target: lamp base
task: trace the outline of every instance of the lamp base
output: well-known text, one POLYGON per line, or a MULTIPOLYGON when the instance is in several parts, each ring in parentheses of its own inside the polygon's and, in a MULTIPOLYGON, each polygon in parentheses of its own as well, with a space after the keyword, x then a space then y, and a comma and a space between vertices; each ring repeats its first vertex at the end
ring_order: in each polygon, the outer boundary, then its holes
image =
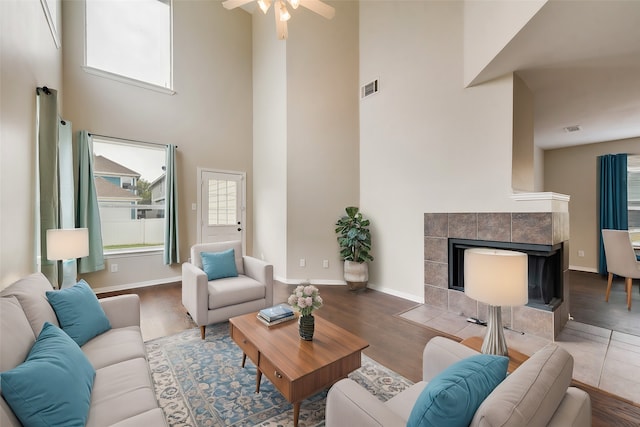
POLYGON ((489 313, 487 330, 481 350, 482 353, 487 354, 507 356, 508 355, 508 351, 503 331, 503 327, 501 317, 501 307, 489 305, 488 307, 489 313))

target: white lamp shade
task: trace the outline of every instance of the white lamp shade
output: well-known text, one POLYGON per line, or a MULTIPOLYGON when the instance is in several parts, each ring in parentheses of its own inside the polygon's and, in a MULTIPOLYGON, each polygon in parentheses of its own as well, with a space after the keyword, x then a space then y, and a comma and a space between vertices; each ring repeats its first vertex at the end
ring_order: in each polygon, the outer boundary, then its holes
POLYGON ((76 229, 48 229, 46 233, 47 257, 48 260, 64 260, 68 259, 81 258, 89 255, 89 249, 88 228, 78 228, 76 229))
POLYGON ((528 258, 526 254, 521 252, 483 248, 466 249, 464 256, 464 291, 467 296, 481 302, 495 306, 512 306, 523 305, 528 302, 528 258))

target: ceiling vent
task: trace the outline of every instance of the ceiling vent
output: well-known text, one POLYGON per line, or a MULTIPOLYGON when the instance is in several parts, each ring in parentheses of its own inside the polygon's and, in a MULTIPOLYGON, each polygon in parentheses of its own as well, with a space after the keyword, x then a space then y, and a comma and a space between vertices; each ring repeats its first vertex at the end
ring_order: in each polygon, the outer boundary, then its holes
POLYGON ((571 126, 565 127, 563 128, 566 133, 571 133, 581 131, 582 129, 580 125, 573 125, 575 126, 571 126))
POLYGON ((377 79, 366 84, 361 87, 361 99, 372 95, 378 92, 379 90, 379 80, 377 79))

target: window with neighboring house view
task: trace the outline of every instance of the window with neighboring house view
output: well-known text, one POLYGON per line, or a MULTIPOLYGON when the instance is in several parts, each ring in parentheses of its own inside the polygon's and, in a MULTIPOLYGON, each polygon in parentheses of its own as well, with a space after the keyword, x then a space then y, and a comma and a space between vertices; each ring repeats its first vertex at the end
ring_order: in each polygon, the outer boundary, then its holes
POLYGON ((119 76, 167 89, 172 89, 172 67, 171 0, 118 0, 85 0, 86 8, 85 15, 86 33, 86 70, 90 72, 102 71, 101 75, 110 77, 119 76))
POLYGON ((94 176, 100 213, 103 242, 105 253, 162 249, 164 240, 164 218, 165 209, 164 192, 166 149, 161 146, 156 147, 148 144, 143 145, 115 139, 93 136, 94 158, 94 176))

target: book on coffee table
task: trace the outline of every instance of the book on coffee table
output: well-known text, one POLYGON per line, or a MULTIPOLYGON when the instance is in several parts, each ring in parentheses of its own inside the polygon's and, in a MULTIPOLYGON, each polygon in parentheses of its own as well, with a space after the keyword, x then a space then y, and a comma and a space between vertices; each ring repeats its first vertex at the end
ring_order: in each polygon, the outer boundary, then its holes
POLYGON ((294 317, 294 313, 292 309, 288 304, 283 303, 272 307, 267 308, 260 310, 258 314, 260 317, 268 322, 271 322, 284 318, 294 317))
POLYGON ((291 316, 283 317, 272 321, 268 321, 265 319, 259 314, 258 313, 257 318, 257 319, 261 321, 264 325, 271 326, 275 325, 292 320, 296 318, 296 316, 292 314, 291 316))

